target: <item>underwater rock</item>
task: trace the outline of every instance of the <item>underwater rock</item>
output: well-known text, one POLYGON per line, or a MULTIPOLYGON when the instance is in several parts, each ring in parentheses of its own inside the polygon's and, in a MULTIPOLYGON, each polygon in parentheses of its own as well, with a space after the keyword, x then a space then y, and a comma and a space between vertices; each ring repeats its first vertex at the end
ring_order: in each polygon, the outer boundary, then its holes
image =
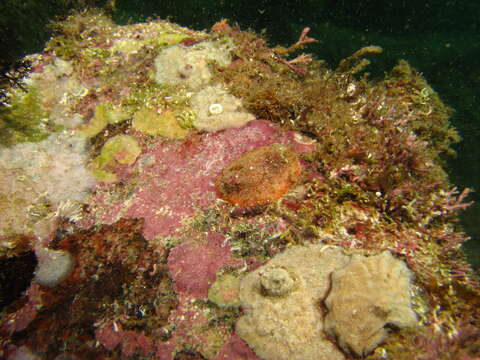
POLYGON ((9 355, 8 360, 41 360, 42 358, 40 355, 36 354, 30 350, 27 346, 21 346, 16 349, 9 355))
POLYGON ((0 326, 0 336, 7 337, 12 335, 13 333, 25 330, 29 325, 30 323, 34 321, 39 310, 43 307, 41 285, 34 283, 32 283, 25 293, 27 299, 21 299, 25 302, 17 311, 7 314, 2 319, 0 326))
POLYGON ((341 347, 346 351, 350 351, 359 356, 363 356, 369 353, 381 342, 385 339, 388 333, 387 326, 392 326, 397 329, 416 325, 417 317, 411 307, 411 283, 412 274, 403 261, 394 258, 389 251, 385 251, 378 255, 367 257, 358 254, 354 254, 349 264, 341 269, 335 270, 332 274, 332 288, 325 302, 329 311, 325 319, 325 330, 331 335, 336 337, 341 347))
POLYGON ((175 325, 167 341, 158 344, 157 349, 156 358, 164 360, 173 360, 177 358, 175 355, 183 348, 193 349, 203 357, 196 357, 203 359, 214 359, 225 343, 231 339, 231 329, 225 325, 217 324, 211 322, 211 310, 202 306, 200 302, 196 302, 194 299, 187 296, 180 296, 178 306, 176 310, 170 314, 169 321, 175 325))
POLYGON ((248 346, 241 338, 234 334, 231 337, 220 350, 216 357, 212 360, 261 360, 248 346))
POLYGON ((118 324, 108 323, 95 331, 95 337, 98 342, 111 352, 113 350, 120 345, 122 354, 127 357, 136 354, 140 354, 144 356, 150 356, 154 351, 153 341, 143 333, 130 330, 125 331, 118 324))
MULTIPOLYGON (((457 228, 457 212, 467 207, 468 190, 453 190, 442 165, 458 136, 448 123, 450 112, 420 74, 402 61, 382 79, 370 80, 364 70, 369 61, 363 55, 378 53, 378 46, 362 48, 333 68, 307 54, 293 53, 312 41, 306 27, 292 46, 271 48, 262 37, 221 21, 209 31, 195 31, 158 19, 141 24, 117 25, 96 9, 74 14, 55 25, 55 34, 41 53, 23 58, 26 75, 7 86, 0 117, 0 256, 10 257, 36 248, 41 259, 62 250, 74 256, 75 269, 65 281, 52 288, 33 282, 24 297, 5 307, 0 323, 0 359, 22 345, 49 358, 155 357, 164 360, 195 358, 222 360, 338 360, 372 351, 371 358, 414 359, 420 356, 436 359, 476 357, 480 348, 478 332, 480 287, 464 258, 460 244, 467 239, 457 228), (386 336, 386 328, 413 325, 415 315, 409 307, 409 270, 416 274, 415 310, 423 324, 386 336), (350 306, 357 306, 360 318, 348 323, 350 306), (408 267, 382 253, 385 249, 407 261, 408 267), (391 280, 383 277, 392 266, 391 280), (358 294, 362 285, 369 294, 358 294), (373 337, 365 339, 361 329, 373 337)), ((67 257, 45 272, 62 275, 44 284, 57 284, 69 271, 67 257)))

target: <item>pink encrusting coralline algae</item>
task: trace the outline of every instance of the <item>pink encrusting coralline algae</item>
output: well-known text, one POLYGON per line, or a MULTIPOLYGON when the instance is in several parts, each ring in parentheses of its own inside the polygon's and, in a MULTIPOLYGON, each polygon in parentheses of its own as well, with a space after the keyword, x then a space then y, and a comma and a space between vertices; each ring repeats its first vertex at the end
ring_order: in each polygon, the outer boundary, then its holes
POLYGON ((174 288, 177 293, 183 296, 206 300, 208 296, 208 290, 215 279, 217 271, 226 266, 235 267, 240 267, 244 264, 243 260, 234 258, 230 248, 230 244, 222 234, 211 232, 206 235, 206 240, 201 241, 189 240, 183 242, 170 251, 168 259, 168 267, 175 284, 174 288))
POLYGON ((84 226, 96 223, 112 223, 121 218, 145 218, 144 237, 151 240, 159 236, 173 236, 181 230, 183 222, 193 215, 197 209, 204 209, 214 204, 218 197, 215 188, 215 179, 230 162, 247 152, 256 148, 277 143, 287 145, 299 154, 314 150, 314 144, 306 144, 299 133, 283 130, 279 126, 264 120, 255 120, 241 128, 233 128, 218 132, 195 135, 183 142, 168 142, 160 139, 152 148, 141 155, 137 161, 138 174, 135 179, 128 179, 137 183, 127 198, 118 199, 118 195, 109 193, 109 186, 100 184, 93 199, 95 206, 90 218, 86 220, 84 226))

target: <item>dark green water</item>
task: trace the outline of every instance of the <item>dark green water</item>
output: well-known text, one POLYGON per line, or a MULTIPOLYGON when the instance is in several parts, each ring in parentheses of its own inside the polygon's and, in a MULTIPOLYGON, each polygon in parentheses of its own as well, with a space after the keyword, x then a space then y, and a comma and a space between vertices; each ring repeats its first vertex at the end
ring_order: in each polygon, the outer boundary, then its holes
MULTIPOLYGON (((424 1, 404 0, 395 1, 375 0, 354 1, 330 0, 272 1, 261 0, 255 1, 153 1, 117 0, 113 16, 118 23, 139 22, 155 16, 169 19, 182 25, 196 29, 206 29, 221 18, 226 18, 239 24, 244 29, 250 28, 259 31, 264 31, 271 45, 279 44, 286 45, 295 42, 301 30, 306 26, 312 27, 310 35, 320 41, 308 48, 317 58, 324 59, 333 67, 341 60, 363 46, 374 44, 384 47, 384 53, 373 58, 369 70, 374 76, 388 70, 400 59, 405 59, 422 72, 432 86, 440 95, 444 102, 456 110, 452 121, 464 140, 455 147, 459 155, 448 163, 451 181, 461 189, 467 187, 480 190, 480 59, 480 2, 472 0, 465 1, 431 0, 424 1)), ((40 51, 50 35, 48 22, 58 16, 63 16, 74 8, 83 8, 88 5, 107 6, 108 1, 84 0, 3 0, 0 6, 0 71, 7 68, 22 55, 40 51)), ((471 262, 478 270, 480 266, 480 195, 474 192, 469 198, 477 203, 461 214, 463 228, 473 239, 464 245, 471 262)))

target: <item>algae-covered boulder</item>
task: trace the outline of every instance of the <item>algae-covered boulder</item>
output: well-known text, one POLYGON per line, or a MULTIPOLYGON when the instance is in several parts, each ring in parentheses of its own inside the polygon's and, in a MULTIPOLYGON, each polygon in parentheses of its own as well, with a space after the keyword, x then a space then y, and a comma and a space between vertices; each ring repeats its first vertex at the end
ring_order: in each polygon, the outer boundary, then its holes
MULTIPOLYGON (((299 51, 314 40, 306 27, 290 47, 272 47, 262 37, 221 20, 208 31, 196 31, 159 19, 140 24, 118 25, 95 9, 74 14, 55 24, 55 34, 41 52, 24 58, 12 84, 5 88, 0 118, 0 263, 11 272, 11 260, 23 264, 23 251, 35 250, 39 263, 34 284, 4 308, 0 322, 0 359, 32 354, 54 358, 137 358, 171 360, 187 358, 215 360, 339 360, 355 356, 408 360, 422 357, 441 360, 474 358, 479 350, 480 286, 462 256, 461 243, 467 239, 456 225, 457 211, 465 208, 469 190, 455 191, 441 165, 457 135, 447 122, 450 112, 420 74, 403 61, 384 77, 371 80, 363 71, 369 61, 363 57, 380 52, 376 45, 360 49, 332 69, 324 61, 299 51), (414 302, 420 325, 393 331, 417 322, 410 304, 410 270, 416 277, 414 302), (399 259, 407 256, 409 269, 399 259)), ((19 274, 26 286, 34 274, 19 274)))

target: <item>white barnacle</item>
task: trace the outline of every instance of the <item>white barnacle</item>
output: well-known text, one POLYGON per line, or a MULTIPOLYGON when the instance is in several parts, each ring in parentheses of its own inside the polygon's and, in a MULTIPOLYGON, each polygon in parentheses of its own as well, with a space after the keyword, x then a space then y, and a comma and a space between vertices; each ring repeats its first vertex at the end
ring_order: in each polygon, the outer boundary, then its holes
POLYGON ((210 105, 208 110, 210 115, 218 115, 222 113, 223 113, 223 107, 221 104, 217 103, 214 103, 210 105))

